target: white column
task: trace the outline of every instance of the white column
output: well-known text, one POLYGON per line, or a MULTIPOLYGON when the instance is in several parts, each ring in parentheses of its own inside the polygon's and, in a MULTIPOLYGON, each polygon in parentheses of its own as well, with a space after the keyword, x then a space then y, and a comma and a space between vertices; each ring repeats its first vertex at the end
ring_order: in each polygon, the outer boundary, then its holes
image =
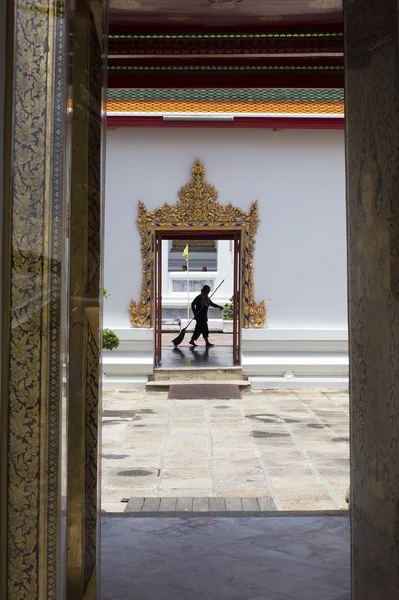
POLYGON ((215 288, 224 279, 226 280, 216 295, 214 301, 219 304, 227 302, 233 294, 234 276, 234 242, 227 240, 219 240, 217 243, 217 262, 218 276, 215 288))
POLYGON ((189 321, 190 317, 190 285, 189 287, 190 280, 189 261, 190 251, 188 245, 188 249, 187 268, 187 322, 189 321))
POLYGON ((169 294, 169 277, 168 266, 170 240, 162 240, 162 292, 163 298, 169 294))

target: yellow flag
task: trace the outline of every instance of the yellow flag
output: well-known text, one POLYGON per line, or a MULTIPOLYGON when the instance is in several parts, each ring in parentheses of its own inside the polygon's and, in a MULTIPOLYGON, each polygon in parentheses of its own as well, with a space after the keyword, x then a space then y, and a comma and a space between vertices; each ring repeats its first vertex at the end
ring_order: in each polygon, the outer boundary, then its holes
POLYGON ((187 244, 183 252, 183 255, 186 261, 188 262, 189 258, 189 249, 187 244))

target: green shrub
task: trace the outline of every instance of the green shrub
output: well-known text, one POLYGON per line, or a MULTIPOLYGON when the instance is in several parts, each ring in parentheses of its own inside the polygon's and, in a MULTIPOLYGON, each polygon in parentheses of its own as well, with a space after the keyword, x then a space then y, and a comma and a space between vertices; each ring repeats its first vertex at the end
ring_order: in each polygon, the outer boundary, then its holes
POLYGON ((109 329, 105 329, 104 331, 103 329, 103 349, 109 350, 111 351, 115 349, 119 346, 120 341, 118 337, 115 333, 115 332, 109 329))
POLYGON ((231 297, 229 303, 225 304, 224 309, 223 315, 223 319, 224 321, 233 320, 234 316, 234 306, 233 302, 235 297, 231 297))
MULTIPOLYGON (((120 342, 118 337, 115 332, 109 329, 105 329, 103 332, 103 349, 109 350, 111 351, 115 349, 119 346, 120 342)), ((103 295, 106 299, 110 297, 110 294, 105 286, 103 289, 103 295)))

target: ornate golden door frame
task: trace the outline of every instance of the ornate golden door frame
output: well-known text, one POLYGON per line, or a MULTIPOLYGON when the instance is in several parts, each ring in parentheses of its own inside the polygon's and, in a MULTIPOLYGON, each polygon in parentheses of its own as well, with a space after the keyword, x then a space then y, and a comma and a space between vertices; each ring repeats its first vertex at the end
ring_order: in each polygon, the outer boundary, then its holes
POLYGON ((101 281, 102 137, 105 123, 101 121, 106 31, 106 0, 81 0, 76 3, 47 0, 31 3, 15 0, 8 2, 7 26, 6 129, 4 137, 4 176, 3 253, 1 403, 0 434, 0 596, 1 600, 79 600, 95 598, 98 520, 97 501, 97 460, 100 370, 99 309, 101 281))
POLYGON ((191 180, 179 190, 179 200, 175 206, 167 204, 153 211, 148 212, 143 202, 139 202, 139 214, 137 222, 141 238, 142 267, 143 271, 141 294, 141 299, 139 303, 132 300, 129 307, 131 326, 153 328, 154 318, 154 231, 170 230, 212 232, 241 229, 242 234, 242 280, 241 284, 242 294, 242 318, 243 328, 255 327, 259 328, 264 325, 266 317, 266 308, 264 299, 258 305, 254 299, 253 263, 255 243, 255 237, 259 222, 257 201, 253 202, 248 213, 230 203, 224 207, 217 201, 218 195, 216 189, 205 180, 205 168, 198 158, 193 167, 191 180))
MULTIPOLYGON (((184 237, 185 242, 204 240, 209 241, 229 240, 233 243, 234 247, 233 282, 233 289, 232 293, 233 301, 233 341, 232 345, 233 349, 233 365, 239 365, 241 354, 240 350, 241 336, 241 304, 242 300, 241 287, 241 267, 242 259, 241 255, 242 237, 242 228, 217 230, 204 229, 200 230, 185 230, 184 237)), ((162 228, 154 231, 154 283, 154 298, 155 360, 155 367, 161 366, 162 350, 162 253, 162 240, 181 240, 182 234, 176 230, 166 230, 162 228)))

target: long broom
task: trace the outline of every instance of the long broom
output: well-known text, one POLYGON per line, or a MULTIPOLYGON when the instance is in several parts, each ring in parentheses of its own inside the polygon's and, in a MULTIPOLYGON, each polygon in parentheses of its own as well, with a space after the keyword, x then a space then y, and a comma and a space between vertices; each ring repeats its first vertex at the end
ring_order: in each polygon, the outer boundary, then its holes
MULTIPOLYGON (((184 339, 186 332, 188 328, 195 318, 194 316, 189 322, 185 328, 181 330, 179 335, 173 340, 172 341, 173 345, 176 347, 181 344, 184 339)), ((209 298, 213 298, 212 297, 221 286, 224 282, 226 280, 223 280, 214 291, 209 298)), ((196 316, 197 316, 205 306, 205 303, 200 309, 197 314, 196 316)))

